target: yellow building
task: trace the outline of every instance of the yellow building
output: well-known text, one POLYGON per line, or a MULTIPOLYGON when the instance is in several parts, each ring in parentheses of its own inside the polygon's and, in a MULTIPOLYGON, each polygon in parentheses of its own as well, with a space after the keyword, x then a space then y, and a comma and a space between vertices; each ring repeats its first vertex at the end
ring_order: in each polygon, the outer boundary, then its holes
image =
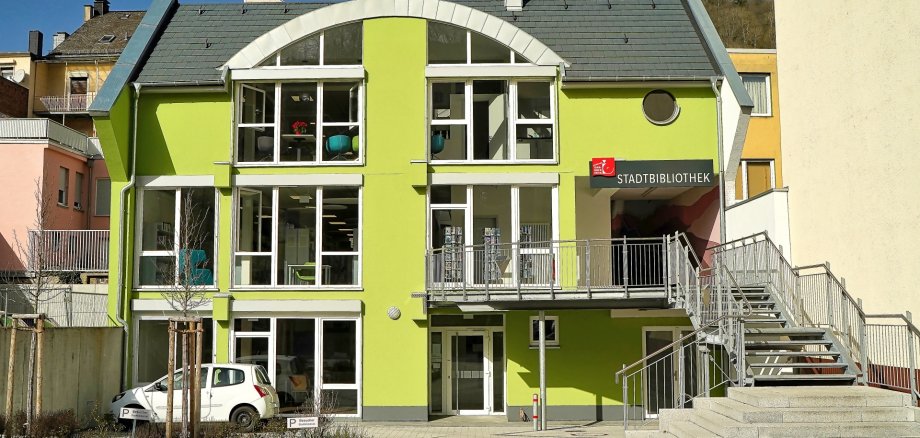
POLYGON ((778 91, 777 58, 775 49, 728 49, 729 55, 754 103, 742 154, 742 161, 736 177, 735 194, 735 201, 748 199, 771 189, 783 187, 780 118, 778 91))
POLYGON ((41 56, 35 61, 32 74, 34 78, 31 84, 31 113, 36 116, 49 118, 89 135, 95 135, 92 121, 87 110, 144 15, 144 11, 109 11, 109 0, 95 0, 92 5, 86 5, 83 12, 84 23, 71 34, 59 32, 53 36, 53 49, 45 56, 41 56))

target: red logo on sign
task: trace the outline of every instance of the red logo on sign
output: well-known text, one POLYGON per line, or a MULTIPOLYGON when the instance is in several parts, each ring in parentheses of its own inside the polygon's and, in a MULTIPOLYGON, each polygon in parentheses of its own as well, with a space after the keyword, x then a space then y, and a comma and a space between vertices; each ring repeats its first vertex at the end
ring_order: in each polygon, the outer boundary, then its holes
POLYGON ((608 158, 592 158, 591 173, 592 176, 598 176, 611 177, 616 175, 615 162, 615 158, 610 157, 608 158))

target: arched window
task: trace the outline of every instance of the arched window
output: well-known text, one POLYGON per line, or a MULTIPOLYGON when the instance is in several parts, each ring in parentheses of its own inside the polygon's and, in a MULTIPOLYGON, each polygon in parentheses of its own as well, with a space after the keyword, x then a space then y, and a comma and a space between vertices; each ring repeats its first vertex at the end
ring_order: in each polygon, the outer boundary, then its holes
POLYGON ((483 35, 457 26, 433 21, 428 21, 427 29, 428 64, 490 64, 531 63, 525 57, 501 43, 483 35))
POLYGON ((260 67, 277 66, 324 66, 361 65, 363 58, 363 22, 359 21, 326 29, 308 36, 289 45, 274 54, 261 63, 260 67))

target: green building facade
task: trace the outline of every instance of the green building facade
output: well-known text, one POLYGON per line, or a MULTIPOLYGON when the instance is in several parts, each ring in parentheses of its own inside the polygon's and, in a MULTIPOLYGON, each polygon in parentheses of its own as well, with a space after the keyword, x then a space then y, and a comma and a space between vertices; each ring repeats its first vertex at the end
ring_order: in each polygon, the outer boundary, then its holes
POLYGON ((166 318, 180 313, 163 296, 186 288, 207 297, 191 313, 205 318, 205 361, 264 364, 282 398, 282 412, 319 397, 334 401, 336 414, 371 420, 426 420, 435 415, 505 415, 515 422, 540 388, 538 314, 546 319, 545 378, 549 419, 621 419, 623 395, 613 373, 692 329, 688 317, 668 301, 668 245, 683 241, 705 260, 705 248, 720 241, 720 199, 736 178, 721 169, 737 169, 748 106, 722 46, 697 0, 658 0, 656 5, 571 1, 532 0, 516 12, 498 0, 305 3, 194 5, 155 0, 92 109, 112 180, 110 315, 128 329, 123 385, 132 386, 155 380, 166 372, 166 318))

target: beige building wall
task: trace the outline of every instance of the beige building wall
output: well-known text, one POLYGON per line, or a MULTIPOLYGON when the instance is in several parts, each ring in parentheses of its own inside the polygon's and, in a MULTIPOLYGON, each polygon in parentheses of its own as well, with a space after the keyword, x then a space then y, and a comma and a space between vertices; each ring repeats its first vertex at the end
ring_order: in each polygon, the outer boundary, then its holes
POLYGON ((781 79, 783 176, 789 192, 793 263, 801 265, 830 261, 833 273, 846 278, 849 291, 864 300, 869 312, 902 312, 907 309, 920 316, 920 291, 917 286, 920 264, 920 122, 917 105, 920 100, 920 1, 814 0, 777 0, 775 4, 778 68, 781 79))

